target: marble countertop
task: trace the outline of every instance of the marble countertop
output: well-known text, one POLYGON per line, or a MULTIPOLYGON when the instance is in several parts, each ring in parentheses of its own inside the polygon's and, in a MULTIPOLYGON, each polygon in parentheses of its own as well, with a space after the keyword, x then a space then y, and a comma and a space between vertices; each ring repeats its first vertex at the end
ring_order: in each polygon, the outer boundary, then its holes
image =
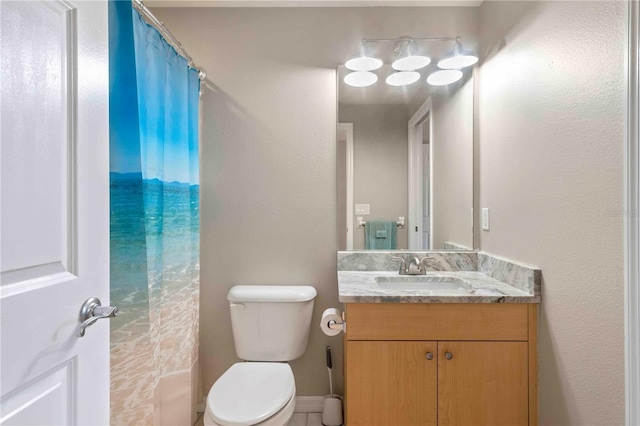
POLYGON ((477 271, 459 271, 437 271, 427 272, 427 275, 399 275, 397 271, 338 271, 339 301, 345 303, 540 303, 540 293, 532 294, 477 271), (441 277, 444 281, 458 278, 462 283, 457 290, 396 289, 391 283, 385 284, 383 289, 376 281, 376 277, 396 278, 400 277, 404 279, 412 277, 441 277))

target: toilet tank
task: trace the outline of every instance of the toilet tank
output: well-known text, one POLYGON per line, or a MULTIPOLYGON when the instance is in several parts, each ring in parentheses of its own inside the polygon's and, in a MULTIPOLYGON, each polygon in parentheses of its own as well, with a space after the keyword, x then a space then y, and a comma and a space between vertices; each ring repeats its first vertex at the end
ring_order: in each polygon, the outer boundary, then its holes
POLYGON ((307 346, 314 303, 314 299, 317 294, 315 288, 308 286, 256 286, 243 285, 231 287, 227 297, 230 303, 231 321, 236 353, 242 359, 249 361, 289 361, 300 357, 305 351, 307 346))

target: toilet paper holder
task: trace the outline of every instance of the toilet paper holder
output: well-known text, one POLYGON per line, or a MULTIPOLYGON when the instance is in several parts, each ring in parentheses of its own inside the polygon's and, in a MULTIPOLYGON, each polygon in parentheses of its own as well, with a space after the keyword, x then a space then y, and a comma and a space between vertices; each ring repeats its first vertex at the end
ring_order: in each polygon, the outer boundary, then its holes
POLYGON ((337 308, 326 308, 322 314, 320 322, 320 327, 324 334, 328 336, 335 336, 342 332, 346 332, 346 325, 345 316, 344 312, 340 312, 337 308))
POLYGON ((332 329, 333 330, 340 330, 344 332, 346 332, 346 321, 344 321, 344 313, 343 315, 343 319, 340 323, 334 320, 329 320, 327 324, 328 328, 332 329))

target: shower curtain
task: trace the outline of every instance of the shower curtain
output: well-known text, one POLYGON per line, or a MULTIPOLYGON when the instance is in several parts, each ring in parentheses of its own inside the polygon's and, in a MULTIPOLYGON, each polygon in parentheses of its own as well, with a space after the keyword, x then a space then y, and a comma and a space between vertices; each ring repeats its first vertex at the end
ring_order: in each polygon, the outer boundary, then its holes
POLYGON ((111 321, 111 425, 154 424, 190 425, 194 423, 197 383, 199 271, 199 182, 198 127, 199 79, 197 71, 189 68, 187 61, 165 42, 156 29, 147 24, 128 1, 112 0, 109 5, 110 55, 110 96, 111 302, 119 307, 121 313, 111 321))

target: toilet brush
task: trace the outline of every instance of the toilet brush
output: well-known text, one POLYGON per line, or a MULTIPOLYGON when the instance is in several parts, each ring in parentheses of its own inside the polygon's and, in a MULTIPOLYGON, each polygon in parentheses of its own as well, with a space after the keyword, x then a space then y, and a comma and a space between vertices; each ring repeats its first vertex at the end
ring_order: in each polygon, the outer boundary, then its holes
POLYGON ((332 364, 331 347, 327 345, 326 350, 326 360, 329 379, 330 391, 330 396, 333 397, 332 376, 332 364))
POLYGON ((323 401, 322 424, 326 426, 339 426, 343 424, 342 402, 340 398, 333 393, 332 376, 332 367, 331 346, 326 346, 326 356, 327 368, 329 377, 330 393, 323 401))

